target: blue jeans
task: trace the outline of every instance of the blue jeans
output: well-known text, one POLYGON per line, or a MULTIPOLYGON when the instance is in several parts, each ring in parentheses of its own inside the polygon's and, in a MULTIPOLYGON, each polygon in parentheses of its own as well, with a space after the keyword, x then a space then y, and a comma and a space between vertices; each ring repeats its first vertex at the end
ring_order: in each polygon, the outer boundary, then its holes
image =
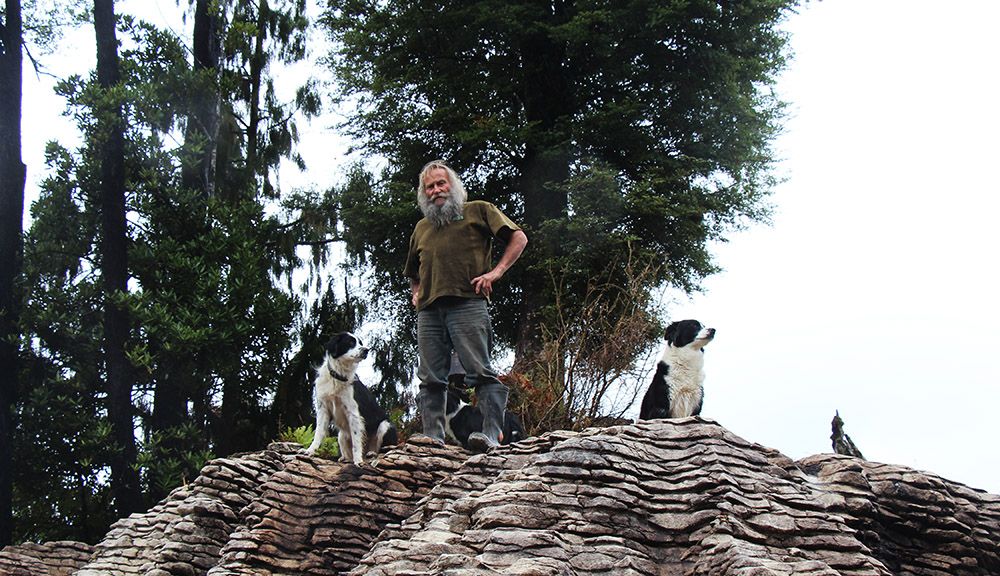
POLYGON ((418 312, 417 333, 420 361, 417 375, 421 383, 417 401, 423 424, 424 435, 444 441, 447 382, 451 364, 451 353, 453 349, 466 372, 465 382, 475 387, 478 406, 484 415, 483 433, 495 441, 500 435, 508 394, 508 387, 498 380, 496 371, 492 368, 491 351, 493 342, 490 318, 486 300, 450 297, 438 300, 418 312))

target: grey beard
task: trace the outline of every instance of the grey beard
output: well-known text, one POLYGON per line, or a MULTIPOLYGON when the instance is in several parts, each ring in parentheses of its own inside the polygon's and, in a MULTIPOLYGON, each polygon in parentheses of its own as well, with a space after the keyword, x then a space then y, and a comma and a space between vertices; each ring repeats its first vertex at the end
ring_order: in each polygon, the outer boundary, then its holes
POLYGON ((438 206, 432 202, 421 203, 421 209, 427 219, 433 224, 435 228, 441 228, 447 225, 451 222, 461 217, 463 212, 463 203, 452 195, 449 195, 444 205, 438 206))

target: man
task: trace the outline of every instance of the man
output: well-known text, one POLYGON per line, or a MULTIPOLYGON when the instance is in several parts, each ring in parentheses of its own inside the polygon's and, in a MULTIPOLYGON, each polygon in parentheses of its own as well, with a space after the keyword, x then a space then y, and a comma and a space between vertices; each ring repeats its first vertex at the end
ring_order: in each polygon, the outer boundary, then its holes
POLYGON ((509 391, 498 379, 491 362, 492 330, 487 304, 495 284, 520 256, 527 243, 527 237, 521 229, 492 204, 482 201, 467 202, 466 192, 457 174, 440 160, 427 163, 419 175, 417 194, 418 204, 425 217, 418 222, 411 237, 405 272, 411 283, 411 301, 418 313, 419 379, 421 383, 417 400, 425 435, 443 443, 445 436, 445 416, 447 385, 453 349, 467 374, 466 381, 475 385, 478 405, 484 416, 483 432, 470 435, 469 444, 472 449, 484 452, 498 445, 509 391), (497 265, 492 267, 492 245, 495 238, 503 240, 507 245, 497 265))

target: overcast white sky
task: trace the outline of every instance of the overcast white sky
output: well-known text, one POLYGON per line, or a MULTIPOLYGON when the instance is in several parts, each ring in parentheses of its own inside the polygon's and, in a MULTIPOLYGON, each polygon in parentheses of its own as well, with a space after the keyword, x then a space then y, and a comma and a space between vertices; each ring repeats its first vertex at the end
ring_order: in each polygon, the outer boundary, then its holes
POLYGON ((1000 164, 1000 83, 998 79, 1000 2, 965 0, 944 4, 927 0, 839 0, 811 3, 789 22, 795 57, 778 88, 790 107, 785 133, 777 143, 786 182, 776 190, 774 226, 739 234, 716 251, 725 271, 707 281, 705 294, 679 303, 671 316, 699 318, 719 331, 707 352, 706 399, 704 413, 747 439, 781 450, 793 458, 830 450, 830 420, 839 409, 846 430, 868 459, 917 468, 1000 494, 1000 366, 1000 318, 998 269, 1000 192, 995 171, 1000 164))
MULTIPOLYGON (((705 292, 690 300, 681 297, 671 309, 671 318, 695 317, 719 330, 707 353, 706 401, 703 413, 748 440, 772 447, 794 458, 830 451, 830 420, 838 409, 848 432, 868 459, 909 466, 1000 494, 1000 369, 994 357, 1000 347, 1000 282, 997 277, 1000 190, 991 168, 1000 164, 1000 80, 998 76, 1000 3, 990 0, 829 0, 809 3, 787 22, 794 56, 777 89, 790 106, 785 132, 777 143, 785 183, 776 190, 774 224, 740 233, 714 251, 725 271, 705 282, 705 292)), ((56 117, 64 105, 26 69, 25 153, 31 194, 42 174, 41 153, 45 140, 72 133, 72 126, 56 117)), ((338 178, 329 159, 336 135, 320 124, 306 129, 303 153, 311 170, 294 181, 324 186, 338 178)), ((121 12, 138 5, 168 14, 176 10, 174 0, 119 3, 121 12)), ((92 65, 90 35, 85 36, 81 71, 92 65)))

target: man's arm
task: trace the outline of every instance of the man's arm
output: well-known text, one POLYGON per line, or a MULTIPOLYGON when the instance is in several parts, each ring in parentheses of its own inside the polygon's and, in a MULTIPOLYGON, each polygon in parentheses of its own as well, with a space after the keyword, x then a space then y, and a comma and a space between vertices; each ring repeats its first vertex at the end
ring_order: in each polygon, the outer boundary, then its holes
POLYGON ((505 250, 496 266, 490 271, 473 279, 472 284, 477 294, 482 294, 488 299, 491 295, 493 283, 500 279, 503 275, 518 259, 521 255, 528 242, 526 235, 522 230, 515 230, 509 236, 505 250))

